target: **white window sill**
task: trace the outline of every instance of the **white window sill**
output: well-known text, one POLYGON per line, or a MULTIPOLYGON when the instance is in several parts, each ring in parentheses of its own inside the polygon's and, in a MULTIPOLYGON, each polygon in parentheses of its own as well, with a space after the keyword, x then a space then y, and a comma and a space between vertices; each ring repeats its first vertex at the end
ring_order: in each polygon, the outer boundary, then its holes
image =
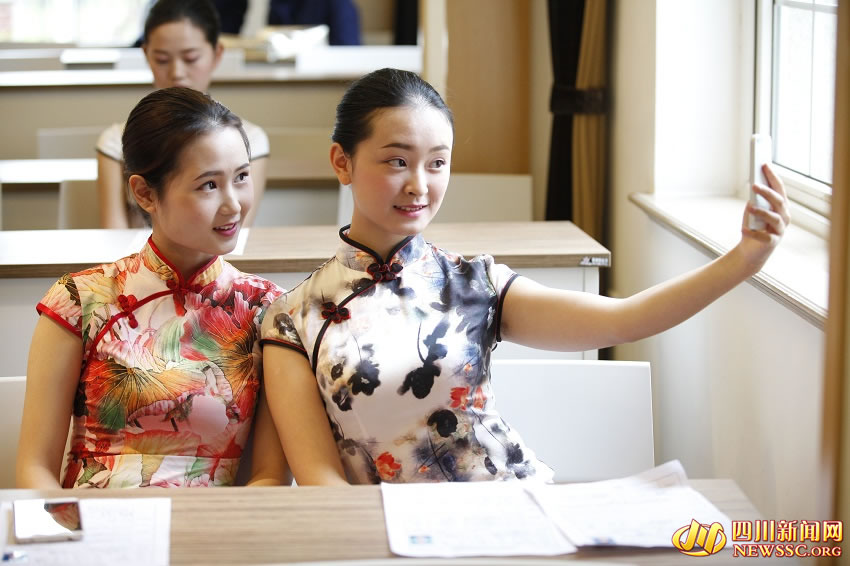
MULTIPOLYGON (((827 310, 828 284, 828 241, 795 225, 793 218, 783 240, 760 272, 750 279, 750 283, 792 310, 820 329, 824 328, 827 310)), ((745 203, 742 199, 727 197, 659 197, 643 193, 631 193, 630 200, 647 213, 650 218, 697 247, 715 256, 723 254, 738 242, 745 203)))

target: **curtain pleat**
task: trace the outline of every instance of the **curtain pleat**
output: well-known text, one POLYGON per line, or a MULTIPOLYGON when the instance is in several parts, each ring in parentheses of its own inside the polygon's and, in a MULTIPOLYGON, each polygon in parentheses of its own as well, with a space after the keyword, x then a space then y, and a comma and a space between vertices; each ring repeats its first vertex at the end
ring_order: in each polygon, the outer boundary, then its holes
POLYGON ((572 91, 575 87, 585 0, 548 0, 548 8, 550 41, 554 83, 550 107, 553 112, 547 187, 546 212, 545 216, 546 220, 572 220, 572 137, 573 114, 561 112, 558 107, 562 92, 572 91))
MULTIPOLYGON (((604 213, 606 202, 606 170, 607 156, 606 115, 602 113, 576 114, 573 118, 572 141, 572 198, 573 222, 598 241, 604 241, 604 213)), ((588 89, 603 89, 607 86, 606 11, 606 0, 586 0, 576 78, 576 89, 580 91, 588 89)))

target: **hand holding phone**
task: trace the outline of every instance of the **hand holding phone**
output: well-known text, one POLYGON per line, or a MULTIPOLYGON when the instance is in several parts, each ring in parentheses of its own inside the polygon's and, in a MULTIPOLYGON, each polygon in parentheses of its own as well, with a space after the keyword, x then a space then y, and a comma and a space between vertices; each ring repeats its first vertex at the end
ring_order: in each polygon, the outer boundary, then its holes
POLYGON ((18 543, 33 543, 55 541, 80 540, 84 534, 81 519, 79 500, 73 497, 65 499, 35 499, 15 500, 13 504, 14 528, 15 538, 18 543))
MULTIPOLYGON (((752 186, 758 184, 768 186, 768 182, 762 170, 763 164, 770 164, 772 161, 772 144, 770 136, 765 134, 755 134, 751 137, 750 148, 750 174, 749 178, 750 192, 750 201, 755 207, 770 210, 770 204, 764 197, 754 192, 752 186)), ((765 222, 760 218, 750 215, 748 217, 748 227, 752 230, 763 230, 765 227, 765 222)))

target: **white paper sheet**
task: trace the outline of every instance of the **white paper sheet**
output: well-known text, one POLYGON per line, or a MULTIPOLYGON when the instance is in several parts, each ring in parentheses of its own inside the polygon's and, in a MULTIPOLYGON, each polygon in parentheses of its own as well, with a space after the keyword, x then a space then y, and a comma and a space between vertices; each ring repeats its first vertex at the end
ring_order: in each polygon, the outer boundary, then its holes
POLYGON ((250 228, 242 227, 240 230, 234 250, 227 254, 229 256, 236 256, 243 255, 247 242, 250 232, 250 228))
MULTIPOLYGON (((83 540, 77 541, 15 545, 9 529, 3 533, 6 544, 5 552, 17 551, 24 554, 18 562, 26 564, 79 564, 87 566, 113 566, 117 564, 124 566, 140 565, 165 566, 169 565, 171 500, 167 498, 129 498, 125 499, 80 499, 80 509, 84 532, 83 540)), ((10 502, 3 502, 0 511, 9 525, 12 520, 12 507, 10 502)))
POLYGON ((680 528, 690 524, 694 519, 703 524, 720 523, 726 533, 731 533, 731 521, 703 496, 687 484, 687 478, 680 463, 675 460, 638 475, 620 479, 589 483, 533 486, 530 491, 549 517, 576 547, 602 545, 646 547, 671 547, 673 534, 680 528))
POLYGON ((414 484, 382 484, 382 495, 390 549, 393 553, 404 556, 419 557, 558 555, 575 552, 575 548, 545 515, 519 482, 473 482, 468 483, 414 484))

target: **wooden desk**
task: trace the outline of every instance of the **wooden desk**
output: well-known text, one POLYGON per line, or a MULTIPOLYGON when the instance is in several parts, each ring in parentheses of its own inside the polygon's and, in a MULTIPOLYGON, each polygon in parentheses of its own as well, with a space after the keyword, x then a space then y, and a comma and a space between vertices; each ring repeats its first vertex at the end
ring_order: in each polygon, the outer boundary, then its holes
MULTIPOLYGON (((138 251, 144 244, 147 232, 143 230, 38 230, 34 231, 0 231, 0 318, 17 323, 0 326, 0 376, 25 375, 30 338, 37 319, 34 308, 52 283, 64 273, 78 271, 97 264, 110 262, 138 251)), ((500 222, 495 223, 454 223, 434 224, 428 228, 425 238, 444 248, 468 256, 489 252, 499 262, 509 265, 520 273, 549 286, 599 293, 599 268, 609 266, 611 253, 570 222, 500 222)), ((336 226, 282 226, 251 229, 243 255, 227 257, 239 269, 261 275, 286 288, 292 288, 303 280, 310 272, 335 253, 339 243, 336 226)), ((497 350, 498 357, 507 358, 549 357, 580 359, 597 359, 596 351, 566 353, 537 351, 504 342, 497 350)))
MULTIPOLYGON (((96 497, 170 497, 172 501, 170 564, 250 564, 329 560, 362 560, 391 558, 386 532, 379 485, 346 487, 246 488, 107 490, 74 490, 73 495, 83 498, 96 497)), ((552 559, 556 561, 588 560, 659 566, 692 563, 697 559, 680 554, 674 549, 620 549, 588 550, 552 559)), ((732 480, 694 480, 691 484, 733 520, 753 520, 760 515, 732 480)), ((69 491, 2 490, 0 494, 2 500, 69 495, 69 491)), ((727 548, 707 560, 713 565, 762 563, 757 558, 732 558, 730 543, 727 548)))
MULTIPOLYGON (((0 159, 38 158, 37 131, 46 128, 91 127, 123 122, 135 104, 152 90, 152 74, 146 70, 79 70, 0 72, 0 116, 6 132, 16 132, 0 139, 0 159)), ((216 73, 210 88, 210 94, 245 119, 266 128, 322 127, 330 131, 333 126, 336 106, 349 83, 360 76, 363 72, 333 73, 314 73, 297 71, 290 66, 264 66, 246 68, 235 73, 216 73)))
MULTIPOLYGON (((469 257, 488 252, 499 262, 515 268, 596 268, 609 266, 611 253, 569 221, 554 222, 454 223, 432 224, 425 233, 425 238, 443 248, 469 257)), ((0 278, 57 277, 70 271, 79 271, 95 264, 113 261, 137 250, 135 244, 145 241, 146 230, 39 230, 0 232, 0 278)), ((281 226, 251 228, 243 254, 226 256, 228 260, 241 270, 256 273, 301 273, 311 271, 333 255, 340 242, 335 226, 281 226)))
POLYGON ((67 180, 88 180, 93 181, 97 179, 97 163, 95 158, 88 159, 34 159, 0 160, 0 184, 57 184, 67 180))

